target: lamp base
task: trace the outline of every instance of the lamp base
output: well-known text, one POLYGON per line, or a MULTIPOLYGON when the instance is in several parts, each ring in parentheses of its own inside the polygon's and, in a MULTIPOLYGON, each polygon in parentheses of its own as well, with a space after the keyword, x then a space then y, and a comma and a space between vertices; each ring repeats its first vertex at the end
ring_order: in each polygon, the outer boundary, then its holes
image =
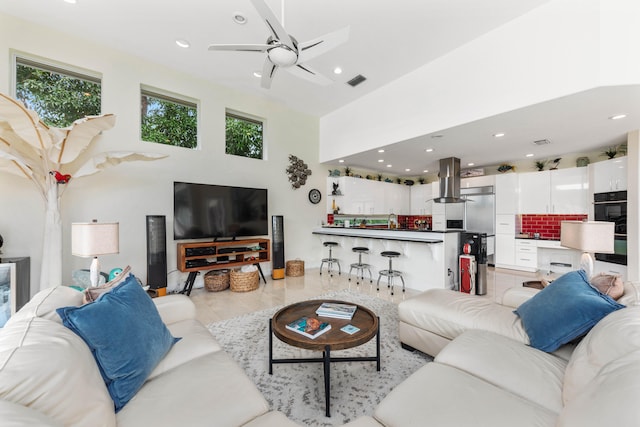
POLYGON ((580 264, 580 268, 586 272, 588 278, 589 280, 593 276, 594 266, 594 261, 593 257, 590 253, 584 252, 581 257, 580 264))
POLYGON ((90 279, 91 287, 97 287, 99 283, 100 271, 100 265, 97 257, 94 257, 91 264, 90 269, 90 279))

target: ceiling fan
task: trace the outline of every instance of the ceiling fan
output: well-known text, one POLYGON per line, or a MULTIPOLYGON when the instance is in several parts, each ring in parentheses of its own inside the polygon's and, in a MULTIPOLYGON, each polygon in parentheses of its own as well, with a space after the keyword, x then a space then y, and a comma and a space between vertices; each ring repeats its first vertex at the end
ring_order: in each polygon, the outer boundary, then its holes
POLYGON ((281 67, 296 76, 318 84, 325 85, 332 83, 332 81, 311 68, 305 62, 325 53, 343 43, 347 41, 349 34, 349 26, 307 42, 299 43, 293 36, 289 35, 264 0, 250 0, 253 5, 266 24, 271 34, 265 44, 211 44, 208 50, 229 51, 268 52, 263 67, 261 81, 261 86, 267 89, 271 88, 271 83, 277 70, 281 67))

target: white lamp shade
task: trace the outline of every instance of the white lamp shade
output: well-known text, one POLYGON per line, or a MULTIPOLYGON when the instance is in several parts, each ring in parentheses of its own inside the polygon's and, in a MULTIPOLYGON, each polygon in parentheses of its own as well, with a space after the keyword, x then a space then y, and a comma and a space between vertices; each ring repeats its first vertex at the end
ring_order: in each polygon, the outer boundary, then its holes
POLYGON ((589 253, 614 253, 614 231, 615 223, 602 221, 561 221, 561 245, 565 247, 576 249, 589 253))
POLYGON ((103 223, 92 222, 88 223, 72 223, 72 255, 83 257, 93 257, 110 254, 117 254, 119 251, 119 223, 103 223))

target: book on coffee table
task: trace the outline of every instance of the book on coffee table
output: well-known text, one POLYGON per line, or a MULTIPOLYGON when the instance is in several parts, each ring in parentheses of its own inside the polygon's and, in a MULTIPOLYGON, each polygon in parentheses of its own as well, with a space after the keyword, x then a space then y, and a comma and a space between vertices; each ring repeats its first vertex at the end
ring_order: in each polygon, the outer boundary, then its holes
POLYGON ((309 338, 314 339, 319 336, 331 329, 331 325, 327 322, 323 322, 313 317, 303 316, 295 321, 288 324, 286 326, 287 329, 294 331, 305 336, 309 338))
POLYGON ((337 303, 324 302, 316 311, 317 316, 345 319, 351 320, 358 306, 354 305, 337 303))

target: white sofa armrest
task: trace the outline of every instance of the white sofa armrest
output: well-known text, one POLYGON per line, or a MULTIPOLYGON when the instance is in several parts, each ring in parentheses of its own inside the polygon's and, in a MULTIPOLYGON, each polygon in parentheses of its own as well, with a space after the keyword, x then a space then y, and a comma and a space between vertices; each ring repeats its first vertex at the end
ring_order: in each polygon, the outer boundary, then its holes
POLYGON ((514 287, 506 290, 503 294, 501 304, 509 307, 516 308, 539 292, 539 290, 534 288, 524 287, 514 287))
POLYGON ((187 296, 180 294, 174 294, 152 299, 158 310, 162 320, 166 324, 170 324, 189 319, 195 319, 196 315, 196 309, 194 303, 187 296))

